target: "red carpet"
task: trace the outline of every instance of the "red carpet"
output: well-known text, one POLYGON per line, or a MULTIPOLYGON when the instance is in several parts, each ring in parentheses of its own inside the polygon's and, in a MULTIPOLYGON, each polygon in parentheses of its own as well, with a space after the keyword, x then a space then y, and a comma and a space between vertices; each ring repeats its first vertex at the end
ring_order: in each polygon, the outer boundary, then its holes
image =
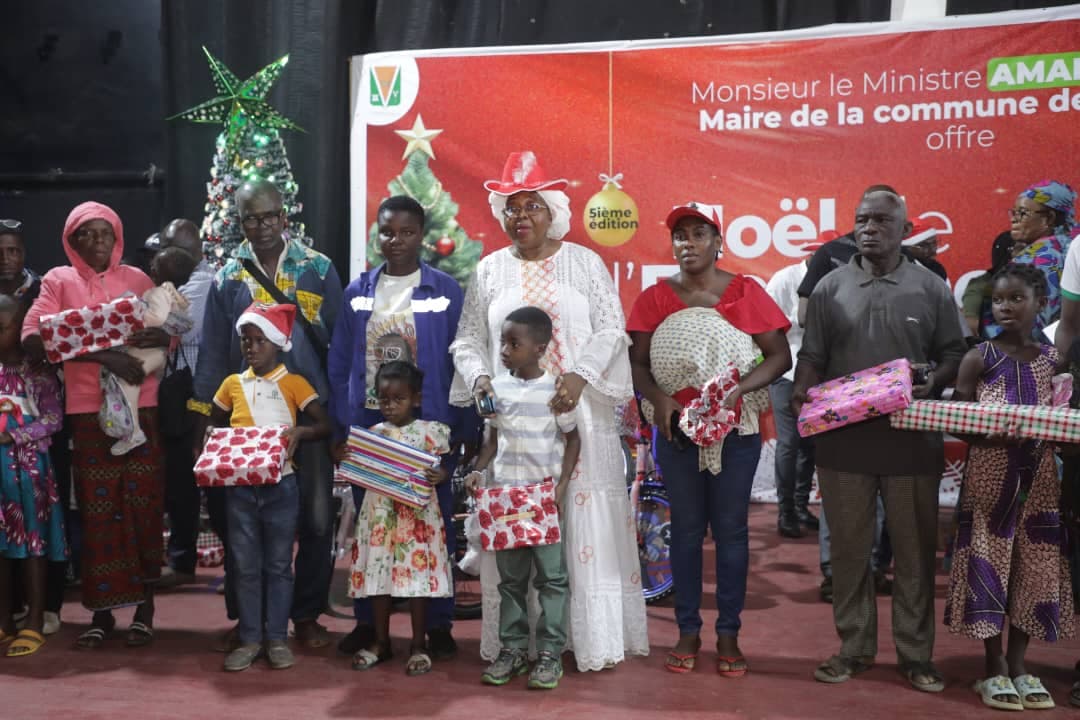
MULTIPOLYGON (((237 675, 221 671, 222 656, 210 651, 216 635, 227 628, 222 599, 208 587, 218 574, 203 570, 199 584, 159 596, 154 645, 144 649, 124 649, 122 632, 114 633, 100 651, 75 651, 71 645, 90 615, 73 600, 64 607, 64 627, 36 656, 15 660, 0 658, 0 718, 27 720, 40 718, 125 719, 244 717, 297 720, 312 718, 467 718, 471 720, 514 718, 720 718, 949 718, 989 714, 969 687, 982 670, 981 643, 955 637, 938 624, 936 660, 949 685, 944 694, 929 695, 913 691, 897 672, 889 632, 889 598, 879 602, 879 666, 844 685, 826 686, 812 680, 813 667, 838 649, 829 606, 817 601, 818 571, 816 535, 799 541, 782 541, 775 532, 775 507, 756 505, 751 512, 751 574, 741 644, 753 670, 739 681, 720 678, 712 670, 713 653, 704 652, 694 673, 678 676, 662 670, 663 654, 676 635, 671 607, 649 608, 652 656, 632 660, 609 672, 580 674, 569 669, 559 689, 552 692, 526 691, 524 677, 503 688, 489 688, 479 683, 478 621, 459 622, 454 631, 462 649, 458 660, 437 664, 429 676, 406 678, 407 616, 394 615, 395 660, 366 673, 356 673, 332 649, 299 652, 295 669, 272 672, 264 663, 237 675)), ((1060 707, 1035 714, 1041 718, 1077 716, 1067 703, 1073 663, 1080 657, 1080 643, 1074 640, 1050 646, 1033 642, 1028 669, 1042 678, 1060 707)), ((351 621, 336 617, 327 619, 335 633, 350 629, 351 621)), ((940 618, 945 576, 939 574, 937 611, 940 618)), ((127 628, 131 610, 118 614, 119 627, 127 628)), ((708 610, 704 622, 710 629, 715 611, 708 610)), ((704 648, 712 648, 714 638, 705 634, 704 648)), ((339 597, 343 571, 339 571, 335 597, 339 597)))

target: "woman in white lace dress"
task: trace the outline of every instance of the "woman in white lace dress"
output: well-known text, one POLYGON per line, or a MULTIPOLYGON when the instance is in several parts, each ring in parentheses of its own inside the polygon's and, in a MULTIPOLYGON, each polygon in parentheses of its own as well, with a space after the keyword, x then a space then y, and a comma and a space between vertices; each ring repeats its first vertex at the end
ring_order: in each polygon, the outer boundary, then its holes
MULTIPOLYGON (((510 154, 501 180, 485 183, 493 213, 503 226, 513 244, 481 260, 468 286, 458 334, 451 348, 457 373, 450 401, 460 405, 472 403, 475 395, 490 391, 490 378, 499 368, 499 333, 504 317, 525 304, 540 307, 552 317, 555 332, 542 366, 559 379, 552 407, 558 413, 577 408, 582 444, 580 460, 568 490, 563 510, 564 546, 570 578, 569 642, 579 671, 600 670, 622 661, 628 655, 647 655, 648 639, 639 563, 616 423, 616 408, 633 396, 624 315, 612 279, 599 256, 582 246, 562 241, 570 225, 569 198, 561 191, 567 181, 547 179, 531 151, 510 154)), ((481 575, 483 596, 482 657, 492 661, 498 654, 498 576, 493 553, 485 553, 481 575)))

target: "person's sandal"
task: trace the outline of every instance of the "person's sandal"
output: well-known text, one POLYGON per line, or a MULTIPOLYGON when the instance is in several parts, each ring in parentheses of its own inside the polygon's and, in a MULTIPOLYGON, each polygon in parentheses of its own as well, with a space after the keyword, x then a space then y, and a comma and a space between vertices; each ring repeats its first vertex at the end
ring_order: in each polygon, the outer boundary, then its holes
POLYGON ((668 671, 680 674, 687 673, 693 671, 696 666, 696 662, 701 645, 700 637, 688 636, 686 637, 694 637, 694 651, 687 653, 677 653, 674 648, 667 653, 665 660, 665 667, 668 671))
POLYGON ((115 627, 115 619, 112 619, 107 626, 92 625, 90 628, 79 635, 75 642, 75 648, 83 650, 90 650, 97 649, 103 646, 105 640, 115 627))
POLYGON ((745 676, 749 669, 747 661, 743 655, 733 656, 722 656, 718 655, 716 659, 716 671, 721 677, 730 678, 737 678, 745 676), (726 664, 726 668, 721 666, 726 664))
POLYGON ((1038 677, 1029 674, 1025 674, 1013 678, 1013 684, 1020 698, 1023 709, 1051 709, 1055 707, 1054 701, 1038 677), (1044 700, 1029 700, 1030 697, 1039 695, 1045 696, 1044 700))
POLYGON ((902 670, 912 687, 922 692, 933 693, 941 693, 945 688, 945 684, 941 675, 930 662, 911 664, 902 670), (920 680, 918 676, 923 676, 931 679, 927 680, 920 680))
POLYGON ((432 667, 432 662, 431 658, 423 648, 415 648, 410 651, 410 655, 406 664, 406 674, 409 676, 417 676, 425 674, 431 671, 432 667))
POLYGON ((377 653, 367 648, 362 648, 353 655, 351 666, 354 671, 367 671, 393 657, 392 651, 387 650, 381 653, 377 653))
POLYGON ((140 621, 134 621, 129 627, 125 643, 127 647, 134 648, 147 646, 153 641, 153 628, 150 626, 140 621))
POLYGON ((817 667, 814 673, 814 679, 820 682, 828 684, 837 684, 846 682, 856 675, 869 670, 872 666, 872 662, 864 658, 856 657, 847 657, 839 655, 834 655, 817 667))
POLYGON ((1024 707, 1021 697, 1013 683, 1007 676, 999 675, 976 681, 973 687, 974 691, 979 695, 983 704, 989 708, 1008 711, 1022 711, 1024 707))
POLYGON ((23 657, 31 655, 37 652, 45 643, 45 639, 44 635, 28 628, 24 628, 18 632, 14 640, 8 647, 6 653, 6 657, 10 658, 23 657))

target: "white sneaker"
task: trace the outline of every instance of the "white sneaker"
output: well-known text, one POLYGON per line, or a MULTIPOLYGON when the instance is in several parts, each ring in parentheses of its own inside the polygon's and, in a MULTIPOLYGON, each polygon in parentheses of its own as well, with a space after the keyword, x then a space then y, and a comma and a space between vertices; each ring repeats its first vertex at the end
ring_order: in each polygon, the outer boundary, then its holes
POLYGON ((51 635, 57 633, 61 627, 61 623, 60 614, 48 611, 44 611, 43 634, 46 635, 51 635))
POLYGON ((127 439, 120 440, 111 447, 110 451, 113 456, 120 456, 125 455, 129 452, 145 443, 147 439, 145 433, 141 431, 127 439))

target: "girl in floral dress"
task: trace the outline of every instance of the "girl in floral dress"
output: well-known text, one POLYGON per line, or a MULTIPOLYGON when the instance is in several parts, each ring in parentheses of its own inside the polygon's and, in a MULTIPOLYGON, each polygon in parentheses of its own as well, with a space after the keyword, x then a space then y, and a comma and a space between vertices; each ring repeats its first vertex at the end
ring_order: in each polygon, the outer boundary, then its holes
MULTIPOLYGON (((431 660, 425 645, 425 624, 428 598, 449 596, 453 589, 451 572, 445 540, 445 529, 438 503, 434 501, 417 510, 370 490, 366 494, 357 521, 349 594, 353 598, 372 597, 375 637, 374 645, 354 653, 352 665, 355 670, 367 670, 392 657, 389 633, 389 621, 392 597, 410 598, 412 637, 406 671, 410 675, 421 675, 431 670, 431 660)), ((375 382, 381 411, 386 421, 371 427, 372 431, 431 454, 443 455, 449 452, 449 428, 442 423, 414 419, 414 410, 420 406, 423 374, 415 365, 393 360, 379 367, 375 382)), ((440 466, 426 470, 427 479, 434 485, 444 482, 447 474, 440 466)))
POLYGON ((47 561, 65 561, 67 554, 61 508, 48 453, 51 436, 61 428, 63 415, 59 383, 50 371, 31 370, 24 358, 19 339, 23 312, 17 302, 8 296, 0 296, 0 645, 7 645, 6 656, 17 657, 33 654, 45 643, 43 631, 47 561), (16 634, 11 610, 11 560, 22 560, 29 611, 25 627, 16 634))
MULTIPOLYGON (((1064 532, 1060 517, 1060 486, 1054 455, 1049 443, 1003 435, 964 438, 971 443, 960 500, 955 547, 944 618, 951 631, 984 641, 986 675, 974 685, 984 704, 997 710, 1050 709, 1055 704, 1039 679, 1028 672, 1023 659, 1031 636, 1050 642, 1072 635, 1073 617, 1070 570, 1063 552, 1064 532), (1008 652, 1003 649, 1002 635, 1008 627, 1008 652)), ((1049 405, 1052 401, 1052 381, 1058 361, 1058 351, 1031 338, 1039 311, 1046 305, 1047 285, 1043 273, 1033 266, 1011 264, 995 274, 992 287, 992 307, 995 321, 1003 330, 996 338, 973 348, 961 362, 954 399, 996 404, 1049 405)))

